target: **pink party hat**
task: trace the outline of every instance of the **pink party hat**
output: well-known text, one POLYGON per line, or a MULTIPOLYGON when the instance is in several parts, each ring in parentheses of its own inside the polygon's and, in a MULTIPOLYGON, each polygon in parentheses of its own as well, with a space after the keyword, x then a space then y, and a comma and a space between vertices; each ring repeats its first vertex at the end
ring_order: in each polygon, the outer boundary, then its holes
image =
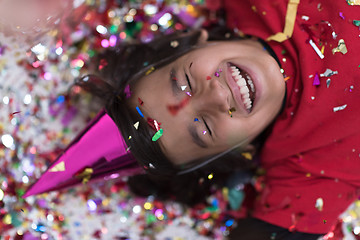
POLYGON ((82 182, 84 183, 101 179, 109 179, 127 176, 142 173, 143 171, 137 163, 129 151, 127 151, 127 147, 116 125, 106 112, 103 109, 69 145, 59 157, 51 165, 42 175, 27 191, 23 197, 27 197, 33 195, 74 186, 82 182))

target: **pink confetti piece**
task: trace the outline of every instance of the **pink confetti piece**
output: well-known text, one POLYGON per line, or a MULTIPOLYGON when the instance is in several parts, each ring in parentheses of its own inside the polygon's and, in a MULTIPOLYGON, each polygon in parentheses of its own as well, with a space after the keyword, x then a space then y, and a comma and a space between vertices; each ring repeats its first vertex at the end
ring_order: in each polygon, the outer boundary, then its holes
POLYGON ((313 84, 315 86, 319 86, 320 84, 319 74, 316 72, 314 77, 313 84))

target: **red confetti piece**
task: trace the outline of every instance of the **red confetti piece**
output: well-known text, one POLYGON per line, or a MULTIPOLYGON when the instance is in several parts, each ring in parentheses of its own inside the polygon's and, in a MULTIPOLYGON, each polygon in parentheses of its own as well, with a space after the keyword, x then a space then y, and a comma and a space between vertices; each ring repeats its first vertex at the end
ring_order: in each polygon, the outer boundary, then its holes
POLYGON ((178 111, 180 110, 187 105, 190 99, 191 98, 187 97, 183 99, 179 104, 175 105, 168 105, 167 107, 169 111, 173 116, 177 115, 178 111))
POLYGON ((21 111, 18 111, 11 113, 12 116, 16 114, 21 113, 21 111))
POLYGON ((138 101, 141 106, 145 103, 141 100, 142 99, 138 97, 138 101))
POLYGON ((159 131, 161 123, 156 121, 156 120, 153 119, 148 117, 147 120, 148 125, 153 129, 156 131, 159 131))
POLYGON ((100 62, 98 69, 101 70, 108 65, 108 63, 105 59, 101 59, 100 62))
POLYGON ((209 76, 207 76, 206 80, 211 80, 211 77, 209 76))

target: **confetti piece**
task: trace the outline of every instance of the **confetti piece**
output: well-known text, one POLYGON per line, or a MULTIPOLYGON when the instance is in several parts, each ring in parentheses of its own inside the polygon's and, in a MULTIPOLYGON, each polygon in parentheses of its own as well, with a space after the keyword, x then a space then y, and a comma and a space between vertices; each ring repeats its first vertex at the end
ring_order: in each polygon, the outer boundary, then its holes
POLYGON ((320 84, 319 74, 316 72, 314 78, 313 82, 313 86, 319 86, 320 84))
POLYGON ((228 115, 229 113, 230 117, 232 117, 232 113, 236 111, 237 110, 233 107, 228 110, 228 115))
POLYGON ((75 175, 77 178, 81 179, 83 184, 86 184, 90 179, 93 172, 93 169, 91 168, 85 168, 83 171, 75 175))
POLYGON ((156 131, 159 131, 161 123, 159 123, 155 120, 151 118, 147 118, 147 122, 150 127, 156 131))
POLYGON ((152 141, 157 141, 163 134, 163 129, 159 129, 154 135, 152 138, 152 141))
POLYGON ((333 108, 333 112, 335 112, 343 110, 347 107, 347 104, 344 104, 344 105, 336 107, 333 108))
POLYGON ((207 132, 205 129, 203 132, 203 134, 204 136, 207 132))
POLYGON ((327 88, 329 88, 331 81, 331 79, 327 79, 326 82, 327 88))
POLYGON ((360 0, 347 0, 348 5, 360 5, 360 0))
POLYGON ((324 202, 322 198, 317 198, 319 199, 316 199, 315 207, 318 211, 322 211, 323 209, 324 202))
POLYGON ((149 163, 149 167, 153 169, 155 169, 155 166, 151 163, 149 163))
POLYGON ((345 15, 344 17, 343 12, 339 12, 339 16, 343 19, 345 19, 345 15))
POLYGON ((124 91, 126 98, 129 98, 131 95, 130 85, 127 85, 124 90, 124 91))
POLYGON ((209 76, 207 76, 206 80, 211 80, 211 77, 209 76))
POLYGON ((138 130, 139 124, 139 122, 137 122, 133 125, 136 130, 138 130))
POLYGON ((353 24, 358 27, 360 27, 360 20, 353 20, 353 24))
POLYGON ((21 113, 21 111, 17 111, 12 113, 11 114, 11 115, 15 115, 16 114, 21 113))
POLYGON ((184 91, 185 90, 187 86, 183 85, 185 86, 181 86, 181 90, 184 91))
POLYGON ((141 100, 143 99, 138 98, 138 101, 141 106, 145 103, 141 100))
POLYGON ((253 159, 253 155, 251 153, 247 152, 244 152, 240 154, 244 157, 244 158, 248 160, 252 160, 253 159))
POLYGON ((219 72, 215 72, 214 75, 214 76, 219 77, 220 77, 220 73, 219 72))
POLYGON ((106 59, 101 59, 98 67, 98 70, 101 70, 108 65, 108 61, 107 63, 106 59))
POLYGON ((324 73, 320 74, 320 77, 329 77, 333 75, 338 74, 338 71, 333 71, 330 69, 326 69, 324 73))
POLYGON ((341 52, 342 54, 346 54, 347 52, 347 48, 343 39, 340 39, 338 43, 338 46, 332 49, 332 53, 335 54, 337 52, 341 52))
POLYGON ((273 35, 266 39, 269 41, 273 40, 278 42, 282 42, 286 40, 292 36, 295 22, 298 5, 300 1, 301 0, 289 0, 289 2, 287 6, 287 10, 285 20, 285 24, 283 32, 279 32, 274 35, 273 35))
POLYGON ((194 118, 194 122, 198 122, 197 121, 199 122, 199 119, 198 118, 194 118))
POLYGON ((148 75, 152 73, 155 69, 156 68, 152 66, 151 68, 146 71, 145 75, 148 75))
POLYGON ((48 171, 50 172, 61 172, 65 171, 65 165, 64 161, 61 161, 61 162, 57 164, 48 171))
POLYGON ((179 42, 175 40, 173 41, 171 41, 170 45, 172 46, 170 47, 177 48, 179 46, 179 42))
POLYGON ((137 106, 136 108, 138 112, 141 117, 145 117, 144 116, 139 107, 137 106))
POLYGON ((322 53, 313 41, 313 39, 312 41, 310 38, 309 43, 311 46, 313 48, 320 58, 321 59, 325 58, 324 57, 323 53, 322 53))

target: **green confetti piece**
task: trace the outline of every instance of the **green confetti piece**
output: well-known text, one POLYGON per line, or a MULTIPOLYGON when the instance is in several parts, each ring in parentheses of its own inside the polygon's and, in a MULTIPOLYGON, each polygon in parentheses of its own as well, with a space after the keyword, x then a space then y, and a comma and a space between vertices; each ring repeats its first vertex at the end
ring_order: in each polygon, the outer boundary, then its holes
POLYGON ((360 27, 360 20, 353 20, 353 24, 356 26, 360 27))
POLYGON ((163 129, 160 129, 160 130, 156 132, 152 138, 152 141, 157 141, 163 134, 163 129))

